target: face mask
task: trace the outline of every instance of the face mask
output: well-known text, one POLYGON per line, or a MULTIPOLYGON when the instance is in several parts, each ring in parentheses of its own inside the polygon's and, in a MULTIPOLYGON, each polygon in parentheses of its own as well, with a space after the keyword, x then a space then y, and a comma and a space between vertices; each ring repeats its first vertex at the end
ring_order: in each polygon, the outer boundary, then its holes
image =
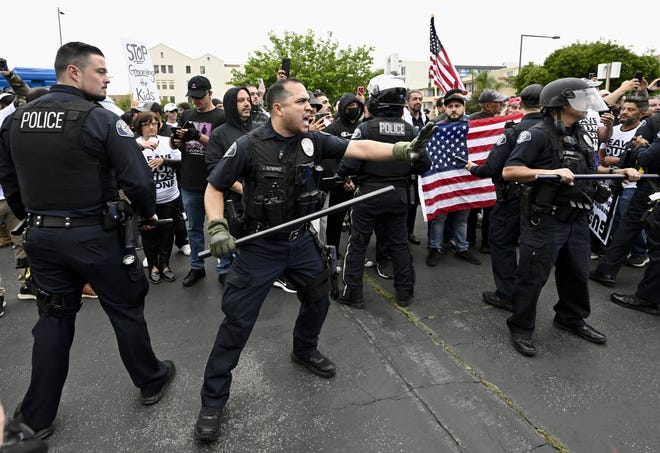
POLYGON ((358 119, 360 115, 360 109, 356 107, 354 108, 347 108, 346 111, 346 118, 350 121, 354 121, 358 119))

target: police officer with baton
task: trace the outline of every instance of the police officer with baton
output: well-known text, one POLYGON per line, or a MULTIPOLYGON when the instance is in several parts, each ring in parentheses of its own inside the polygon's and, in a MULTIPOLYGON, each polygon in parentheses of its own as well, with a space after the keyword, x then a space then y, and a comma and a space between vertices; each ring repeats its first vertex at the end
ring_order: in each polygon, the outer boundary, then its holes
MULTIPOLYGON (((588 110, 602 111, 607 109, 599 94, 584 81, 576 78, 563 78, 549 83, 540 92, 543 119, 531 128, 521 132, 502 173, 503 179, 532 185, 525 189, 521 201, 521 218, 520 257, 511 299, 513 313, 507 320, 513 346, 520 353, 527 356, 535 356, 536 350, 532 337, 535 329, 536 307, 540 293, 554 265, 557 290, 559 298, 554 307, 555 313, 553 325, 593 343, 602 344, 606 342, 606 336, 588 324, 586 320, 590 313, 588 278, 590 257, 589 234, 589 212, 593 200, 600 201, 594 180, 576 180, 574 174, 594 173, 593 144, 588 134, 577 122, 588 114, 588 110), (537 175, 554 174, 554 181, 536 181, 537 175)), ((639 180, 639 174, 635 169, 615 169, 612 173, 623 174, 630 181, 639 180)))
MULTIPOLYGON (((412 160, 423 150, 433 132, 433 124, 422 131, 415 141, 390 144, 366 140, 352 141, 316 131, 310 131, 309 125, 315 119, 307 90, 301 81, 290 78, 276 81, 265 94, 271 121, 238 139, 228 150, 210 175, 204 199, 210 240, 210 250, 214 257, 228 256, 236 252, 235 242, 229 231, 224 214, 224 194, 238 178, 243 178, 245 210, 248 234, 261 231, 320 210, 324 201, 322 192, 318 190, 322 159, 347 157, 376 160, 412 160)), ((196 439, 208 442, 217 440, 220 434, 220 416, 229 396, 233 370, 256 322, 260 308, 274 280, 282 274, 295 286, 301 305, 293 332, 292 361, 327 379, 335 374, 335 364, 317 349, 320 331, 329 307, 328 271, 318 245, 306 222, 250 241, 242 245, 227 276, 222 299, 222 310, 225 316, 220 326, 206 366, 201 394, 202 405, 194 430, 196 439)))

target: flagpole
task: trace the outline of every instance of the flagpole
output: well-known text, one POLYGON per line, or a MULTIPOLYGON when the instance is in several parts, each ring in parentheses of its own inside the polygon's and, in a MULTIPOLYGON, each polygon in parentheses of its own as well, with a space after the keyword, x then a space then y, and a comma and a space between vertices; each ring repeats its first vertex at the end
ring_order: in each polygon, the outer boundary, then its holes
POLYGON ((58 20, 59 36, 60 46, 62 46, 62 37, 61 24, 60 15, 61 15, 65 14, 59 9, 61 8, 57 7, 58 16, 58 20))

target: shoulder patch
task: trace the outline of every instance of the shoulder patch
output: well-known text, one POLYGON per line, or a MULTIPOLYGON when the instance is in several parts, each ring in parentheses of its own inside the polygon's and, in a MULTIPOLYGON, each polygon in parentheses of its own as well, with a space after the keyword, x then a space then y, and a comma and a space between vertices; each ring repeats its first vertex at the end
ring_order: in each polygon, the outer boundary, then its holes
POLYGON ((529 131, 522 131, 518 137, 517 141, 515 142, 518 144, 520 144, 531 140, 532 135, 531 134, 529 131))
POLYGON ((496 142, 496 146, 499 146, 504 144, 507 142, 507 138, 505 134, 501 134, 498 138, 496 142))
POLYGON ((133 132, 125 121, 120 118, 120 119, 117 120, 116 125, 116 131, 119 136, 125 137, 129 137, 133 138, 134 137, 134 133, 133 132))
POLYGON ((361 130, 360 128, 356 128, 354 131, 352 136, 351 139, 361 139, 362 135, 361 130))
POLYGON ((594 147, 594 142, 591 137, 591 136, 587 134, 583 134, 583 139, 587 145, 588 146, 592 148, 594 147))
POLYGON ((224 155, 223 158, 231 158, 235 156, 236 154, 237 149, 237 145, 235 141, 227 150, 224 155))
POLYGON ((313 142, 310 138, 307 137, 303 138, 301 144, 304 154, 309 157, 313 156, 314 152, 314 144, 313 142))

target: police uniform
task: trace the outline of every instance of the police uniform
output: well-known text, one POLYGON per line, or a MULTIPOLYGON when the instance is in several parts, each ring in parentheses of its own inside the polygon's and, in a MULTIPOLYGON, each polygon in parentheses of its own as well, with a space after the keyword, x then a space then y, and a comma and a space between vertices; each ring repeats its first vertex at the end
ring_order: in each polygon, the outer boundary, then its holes
MULTIPOLYGON (((535 327, 536 307, 540 293, 554 264, 557 291, 560 300, 554 305, 556 323, 572 328, 583 326, 590 313, 588 278, 590 249, 589 244, 589 198, 592 194, 592 182, 576 180, 574 186, 550 182, 537 181, 523 201, 522 210, 519 263, 511 299, 514 313, 506 320, 512 335, 531 339, 535 327)), ((593 173, 593 145, 587 133, 576 123, 563 135, 556 130, 552 116, 545 116, 542 121, 528 130, 521 132, 506 166, 523 166, 539 169, 553 169, 568 167, 575 174, 593 173)))
MULTIPOLYGON (((394 273, 394 286, 397 298, 401 303, 408 302, 413 297, 415 276, 407 240, 407 224, 408 189, 412 166, 410 162, 365 161, 353 159, 343 159, 338 170, 340 176, 356 175, 357 188, 355 192, 356 197, 392 184, 395 190, 380 197, 370 199, 353 207, 351 213, 351 228, 346 251, 343 273, 344 288, 339 300, 360 303, 363 299, 363 284, 362 279, 366 250, 375 227, 382 226, 383 237, 378 236, 378 241, 385 243, 392 261, 394 273)), ((353 140, 364 139, 393 143, 412 140, 415 135, 412 126, 400 117, 381 116, 377 113, 375 117, 359 125, 353 136, 353 140)), ((423 153, 412 165, 418 174, 428 170, 431 164, 427 153, 423 153)))
POLYGON ((510 301, 517 268, 517 250, 520 233, 520 198, 521 184, 514 182, 507 182, 502 177, 502 169, 512 150, 520 133, 529 128, 540 121, 541 117, 540 113, 535 112, 527 114, 518 122, 506 128, 489 154, 485 165, 474 166, 469 170, 472 175, 482 178, 491 177, 496 189, 497 200, 490 214, 489 242, 491 253, 491 265, 496 288, 495 295, 505 301, 510 301))
POLYGON ((136 211, 148 218, 155 213, 155 192, 152 175, 128 126, 113 113, 85 99, 81 91, 71 86, 54 85, 48 94, 19 108, 0 130, 0 179, 12 211, 21 218, 27 217, 28 225, 24 240, 39 310, 39 318, 32 332, 34 337, 31 383, 20 407, 23 421, 36 430, 50 426, 56 415, 68 369, 70 348, 73 341, 76 313, 80 309, 82 286, 89 281, 99 296, 99 301, 114 327, 122 360, 134 384, 141 389, 144 397, 158 392, 168 378, 168 366, 157 359, 152 349, 143 313, 148 284, 140 263, 136 260, 129 266, 123 265, 124 245, 116 228, 110 231, 102 226, 102 213, 106 201, 117 200, 117 182, 131 200, 136 211))
MULTIPOLYGON (((293 333, 293 355, 306 360, 317 348, 319 335, 329 307, 329 273, 315 238, 306 224, 249 241, 242 245, 227 275, 221 306, 225 316, 220 326, 206 367, 201 395, 203 407, 222 409, 228 399, 233 370, 248 339, 261 307, 275 279, 282 275, 295 286, 301 305, 293 333)), ((318 190, 321 160, 325 158, 341 159, 349 141, 321 132, 311 132, 287 138, 276 133, 270 122, 241 137, 230 147, 208 178, 208 182, 219 191, 226 192, 237 179, 243 178, 244 201, 248 232, 251 233, 272 227, 319 210, 324 202, 322 192, 318 190)))
MULTIPOLYGON (((652 285, 653 278, 648 277, 655 275, 660 279, 660 269, 656 269, 658 262, 650 269, 651 264, 660 259, 660 250, 654 250, 658 243, 651 239, 653 235, 656 241, 660 240, 660 220, 658 216, 658 207, 653 208, 650 218, 648 212, 650 207, 649 200, 650 195, 660 190, 657 180, 647 179, 637 180, 637 188, 633 194, 627 209, 621 217, 618 227, 606 249, 605 255, 601 259, 595 271, 591 274, 591 278, 602 283, 604 279, 611 279, 613 283, 620 269, 627 260, 629 252, 639 234, 646 226, 647 232, 648 254, 650 262, 645 272, 644 279, 640 284, 640 288, 652 285)), ((637 155, 637 161, 644 169, 647 174, 660 174, 660 136, 650 146, 639 151, 637 155)), ((640 297, 644 300, 658 302, 657 294, 650 291, 643 291, 645 297, 640 297)))

